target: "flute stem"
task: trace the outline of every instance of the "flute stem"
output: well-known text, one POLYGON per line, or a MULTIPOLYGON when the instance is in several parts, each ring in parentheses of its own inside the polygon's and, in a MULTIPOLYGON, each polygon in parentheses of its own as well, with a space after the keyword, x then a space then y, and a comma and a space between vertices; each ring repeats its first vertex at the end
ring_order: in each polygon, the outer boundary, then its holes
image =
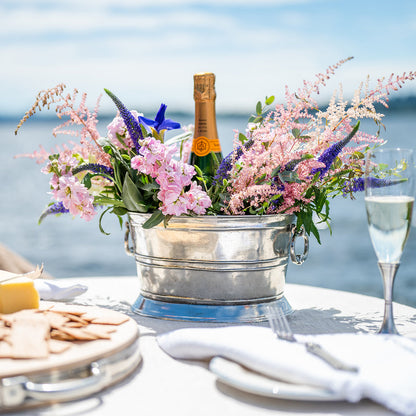
POLYGON ((397 271, 399 267, 400 263, 385 263, 379 262, 378 265, 383 279, 384 295, 385 304, 384 311, 384 317, 382 325, 378 333, 389 334, 399 334, 397 330, 394 322, 392 301, 393 297, 393 289, 394 281, 397 271))

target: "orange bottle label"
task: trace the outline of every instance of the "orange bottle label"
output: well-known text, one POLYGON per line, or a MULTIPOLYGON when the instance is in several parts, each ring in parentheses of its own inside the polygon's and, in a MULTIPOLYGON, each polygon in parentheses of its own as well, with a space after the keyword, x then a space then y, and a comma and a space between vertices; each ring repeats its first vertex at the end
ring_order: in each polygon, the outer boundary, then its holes
POLYGON ((219 139, 209 139, 203 136, 198 137, 193 139, 192 148, 192 152, 196 154, 197 156, 202 157, 207 155, 211 152, 218 153, 216 152, 221 152, 221 148, 219 139))

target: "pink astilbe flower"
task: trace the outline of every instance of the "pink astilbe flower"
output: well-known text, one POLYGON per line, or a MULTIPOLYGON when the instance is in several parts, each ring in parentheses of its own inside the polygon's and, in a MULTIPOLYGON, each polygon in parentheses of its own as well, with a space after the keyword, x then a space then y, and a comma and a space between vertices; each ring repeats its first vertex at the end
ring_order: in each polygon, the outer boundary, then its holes
POLYGON ((334 94, 325 110, 320 110, 318 104, 311 94, 319 94, 321 88, 340 66, 352 58, 347 58, 328 68, 325 73, 318 74, 313 82, 305 81, 303 87, 292 94, 286 86, 285 93, 285 103, 277 104, 274 109, 265 116, 261 123, 249 126, 249 139, 253 141, 252 145, 242 147, 240 143, 235 144, 234 155, 239 154, 237 159, 232 159, 232 168, 228 171, 228 199, 224 212, 233 215, 246 213, 250 207, 258 210, 265 204, 268 213, 294 213, 313 201, 314 195, 306 199, 305 195, 312 185, 324 191, 327 183, 339 175, 343 175, 360 177, 363 173, 364 160, 360 152, 364 152, 368 147, 385 143, 381 138, 358 130, 348 144, 336 153, 337 163, 324 169, 322 177, 316 178, 314 172, 325 167, 318 159, 327 149, 349 136, 357 120, 368 118, 380 125, 383 115, 376 111, 375 104, 387 105, 387 96, 393 91, 402 87, 403 83, 416 78, 416 72, 411 72, 378 80, 376 88, 369 90, 369 80, 358 88, 350 104, 343 97, 342 85, 334 94), (275 174, 277 168, 282 174, 294 159, 301 162, 293 165, 293 177, 297 180, 285 179, 275 174), (308 156, 314 158, 305 160, 308 156))
POLYGON ((46 150, 41 144, 39 147, 40 150, 29 153, 15 155, 15 158, 19 158, 23 157, 27 158, 34 159, 37 164, 44 164, 48 159, 51 153, 47 151, 46 150))

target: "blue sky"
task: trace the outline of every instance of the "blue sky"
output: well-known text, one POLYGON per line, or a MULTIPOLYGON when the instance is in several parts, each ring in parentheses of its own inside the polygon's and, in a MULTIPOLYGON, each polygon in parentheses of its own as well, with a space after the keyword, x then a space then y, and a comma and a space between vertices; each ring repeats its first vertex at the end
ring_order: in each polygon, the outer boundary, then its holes
MULTIPOLYGON (((374 80, 382 76, 416 69, 416 1, 410 0, 179 0, 1 0, 0 5, 0 78, 2 84, 1 115, 11 115, 23 113, 32 103, 38 91, 63 82, 69 87, 88 93, 92 104, 105 87, 111 90, 131 108, 153 111, 164 101, 171 110, 193 111, 192 76, 195 72, 210 71, 217 75, 217 109, 229 111, 251 111, 257 100, 269 95, 280 96, 286 84, 294 90, 305 79, 313 79, 315 73, 324 71, 326 67, 345 57, 354 56, 354 60, 345 64, 322 95, 324 101, 341 81, 347 97, 369 73, 374 80)), ((103 96, 102 109, 109 112, 113 109, 111 101, 103 96)), ((416 93, 416 80, 406 86, 404 94, 416 93)))

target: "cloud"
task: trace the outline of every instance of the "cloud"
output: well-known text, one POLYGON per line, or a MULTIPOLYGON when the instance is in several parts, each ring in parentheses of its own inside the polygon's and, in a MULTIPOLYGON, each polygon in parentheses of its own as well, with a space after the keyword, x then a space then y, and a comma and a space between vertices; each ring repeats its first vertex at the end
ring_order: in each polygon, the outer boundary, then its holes
MULTIPOLYGON (((324 71, 326 67, 351 54, 355 54, 358 58, 344 67, 321 95, 326 100, 341 78, 346 94, 351 93, 367 73, 376 77, 414 68, 414 58, 405 44, 396 42, 396 48, 385 51, 382 43, 366 45, 360 26, 349 26, 348 32, 336 30, 329 32, 325 28, 339 28, 342 11, 331 9, 326 1, 274 1, 260 0, 254 4, 245 0, 192 1, 188 0, 167 1, 105 0, 70 0, 60 2, 45 0, 3 0, 0 6, 0 56, 3 64, 0 68, 0 76, 4 81, 3 94, 7 99, 0 103, 0 110, 4 113, 20 112, 30 105, 38 90, 50 87, 60 82, 87 92, 94 98, 106 87, 113 90, 128 104, 157 109, 160 102, 166 100, 170 108, 192 110, 192 76, 194 72, 211 71, 217 74, 218 109, 245 111, 265 95, 282 94, 286 85, 293 89, 301 85, 303 79, 313 79, 315 73, 324 71)), ((112 104, 103 99, 103 106, 112 109, 112 104)), ((403 25, 410 24, 411 19, 402 18, 403 25)), ((394 24, 386 18, 385 23, 394 24)))

